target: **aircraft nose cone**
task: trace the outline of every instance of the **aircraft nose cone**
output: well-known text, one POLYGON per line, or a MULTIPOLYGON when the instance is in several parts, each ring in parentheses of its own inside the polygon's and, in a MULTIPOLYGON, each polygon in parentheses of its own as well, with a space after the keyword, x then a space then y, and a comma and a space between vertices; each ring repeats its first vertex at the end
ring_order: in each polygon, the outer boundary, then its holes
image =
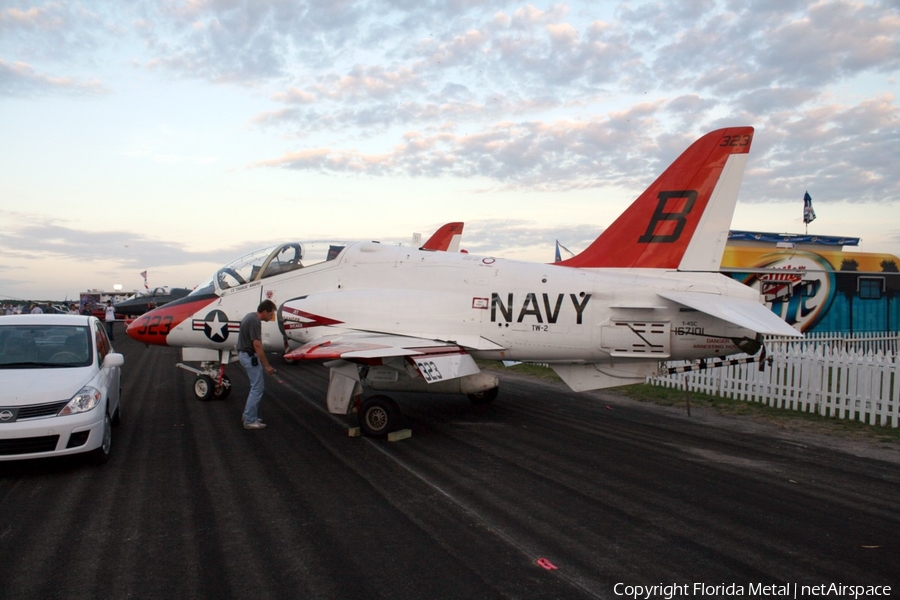
POLYGON ((133 339, 142 343, 153 345, 169 345, 167 339, 170 332, 187 319, 191 317, 198 311, 209 305, 217 297, 213 295, 213 297, 187 298, 170 303, 146 313, 133 321, 126 329, 126 333, 133 339))
POLYGON ((172 315, 164 308, 160 308, 149 312, 137 318, 127 326, 126 331, 128 336, 142 343, 156 345, 166 345, 166 337, 168 333, 176 324, 172 315))

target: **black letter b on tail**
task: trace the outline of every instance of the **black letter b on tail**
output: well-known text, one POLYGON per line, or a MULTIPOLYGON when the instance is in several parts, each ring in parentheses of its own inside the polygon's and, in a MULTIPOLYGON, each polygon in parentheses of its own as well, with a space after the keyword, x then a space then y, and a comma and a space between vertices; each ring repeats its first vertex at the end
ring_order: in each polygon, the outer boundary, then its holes
POLYGON ((686 224, 686 217, 691 212, 698 195, 695 190, 679 190, 675 191, 659 191, 658 196, 658 204, 645 233, 638 239, 639 243, 671 243, 678 240, 686 224), (672 211, 666 211, 667 203, 674 199, 683 199, 683 203, 673 202, 672 211))

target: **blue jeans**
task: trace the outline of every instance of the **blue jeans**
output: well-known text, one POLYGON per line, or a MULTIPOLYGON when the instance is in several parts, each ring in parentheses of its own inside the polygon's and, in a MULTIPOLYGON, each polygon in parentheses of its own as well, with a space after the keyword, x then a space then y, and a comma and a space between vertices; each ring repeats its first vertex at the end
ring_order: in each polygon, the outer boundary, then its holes
POLYGON ((242 417, 244 424, 254 423, 258 418, 258 411, 259 405, 263 396, 265 381, 265 373, 261 361, 255 366, 252 365, 252 356, 244 352, 239 352, 239 361, 247 373, 250 383, 250 390, 242 417))

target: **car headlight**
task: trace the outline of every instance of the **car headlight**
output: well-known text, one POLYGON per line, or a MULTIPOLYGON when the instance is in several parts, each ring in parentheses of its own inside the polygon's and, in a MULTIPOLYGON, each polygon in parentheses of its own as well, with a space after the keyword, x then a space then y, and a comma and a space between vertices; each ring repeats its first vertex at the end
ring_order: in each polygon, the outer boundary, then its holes
POLYGON ((59 416, 82 413, 92 410, 100 403, 102 396, 99 390, 90 386, 85 386, 76 394, 60 412, 59 416))

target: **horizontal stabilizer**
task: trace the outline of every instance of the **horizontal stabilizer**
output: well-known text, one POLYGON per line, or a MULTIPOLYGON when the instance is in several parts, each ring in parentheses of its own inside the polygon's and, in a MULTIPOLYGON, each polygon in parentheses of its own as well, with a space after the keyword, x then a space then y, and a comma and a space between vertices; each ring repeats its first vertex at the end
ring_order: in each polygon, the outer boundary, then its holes
POLYGON ((761 303, 755 300, 729 297, 716 294, 697 292, 658 292, 662 297, 728 322, 761 334, 800 337, 802 334, 792 327, 761 303))

